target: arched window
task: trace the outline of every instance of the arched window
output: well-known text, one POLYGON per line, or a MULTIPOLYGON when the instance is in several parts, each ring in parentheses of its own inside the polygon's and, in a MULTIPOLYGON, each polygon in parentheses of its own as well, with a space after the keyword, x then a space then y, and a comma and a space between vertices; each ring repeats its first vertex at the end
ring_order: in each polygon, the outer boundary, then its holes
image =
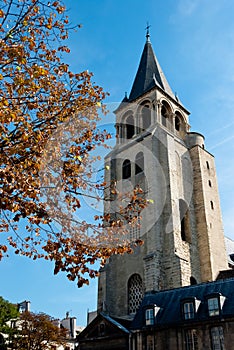
POLYGON ((151 123, 151 113, 149 105, 144 105, 142 108, 141 114, 142 118, 142 129, 143 131, 150 127, 151 123))
POLYGON ((134 122, 133 117, 131 114, 126 120, 126 137, 127 139, 131 139, 134 135, 134 122))
POLYGON ((167 110, 165 106, 163 105, 161 110, 162 122, 162 126, 163 124, 166 128, 167 124, 167 110))
POLYGON ((196 279, 192 276, 190 278, 190 284, 192 285, 196 285, 197 283, 196 279))
POLYGON ((139 307, 143 297, 143 285, 141 277, 139 274, 134 274, 129 278, 128 285, 128 302, 129 314, 131 314, 136 313, 136 312, 139 307))
POLYGON ((176 114, 175 119, 175 129, 178 131, 180 131, 180 119, 176 114))
POLYGON ((136 175, 144 171, 144 157, 143 152, 139 152, 136 156, 135 161, 135 175, 136 175))
POLYGON ((162 125, 164 125, 166 127, 170 127, 170 122, 169 118, 171 114, 171 109, 169 104, 165 101, 162 102, 161 113, 162 125))
POLYGON ((125 179, 129 179, 127 178, 131 177, 131 164, 130 160, 126 159, 123 163, 122 170, 122 178, 125 179))
POLYGON ((186 127, 185 126, 184 120, 180 112, 176 111, 175 113, 174 126, 175 130, 179 132, 185 130, 186 127))
POLYGON ((183 241, 191 243, 190 226, 189 212, 187 204, 184 200, 180 199, 179 201, 179 205, 181 229, 181 238, 183 241))

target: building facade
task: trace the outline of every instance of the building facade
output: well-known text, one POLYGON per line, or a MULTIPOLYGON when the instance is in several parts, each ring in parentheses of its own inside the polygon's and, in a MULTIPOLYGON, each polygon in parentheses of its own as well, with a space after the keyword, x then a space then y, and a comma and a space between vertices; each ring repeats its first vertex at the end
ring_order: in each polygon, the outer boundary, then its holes
POLYGON ((205 283, 158 292, 150 292, 146 293, 139 309, 138 309, 132 322, 123 319, 117 319, 101 313, 91 322, 79 336, 79 350, 109 350, 113 349, 126 350, 232 350, 234 341, 234 298, 233 294, 234 286, 234 278, 228 279, 205 283))
MULTIPOLYGON (((114 183, 119 193, 127 192, 140 185, 149 204, 136 219, 136 225, 128 226, 130 242, 142 239, 144 244, 133 249, 133 254, 116 255, 111 257, 100 273, 98 289, 98 314, 78 337, 79 349, 86 350, 92 349, 167 350, 233 350, 234 337, 234 298, 233 241, 225 241, 229 250, 229 259, 226 253, 214 157, 205 147, 204 136, 190 130, 189 113, 177 96, 173 93, 157 60, 147 32, 146 41, 129 97, 125 97, 115 112, 116 116, 117 144, 106 158, 106 183, 114 183)), ((106 212, 114 213, 119 204, 112 200, 105 208, 106 212)))
MULTIPOLYGON (((110 170, 106 172, 106 183, 116 182, 118 191, 123 193, 140 185, 151 204, 140 214, 139 225, 129 228, 130 237, 133 241, 140 238, 144 241, 143 246, 137 247, 132 255, 113 256, 102 270, 99 280, 98 303, 98 310, 102 310, 115 317, 123 317, 131 319, 139 306, 145 292, 169 289, 215 280, 219 271, 228 269, 214 159, 205 147, 204 138, 201 134, 190 131, 189 113, 178 98, 172 91, 153 51, 148 32, 147 37, 135 79, 129 97, 126 96, 115 112, 116 116, 117 143, 113 150, 106 158, 106 164, 110 170)), ((106 206, 106 211, 113 210, 114 203, 111 208, 106 206)))

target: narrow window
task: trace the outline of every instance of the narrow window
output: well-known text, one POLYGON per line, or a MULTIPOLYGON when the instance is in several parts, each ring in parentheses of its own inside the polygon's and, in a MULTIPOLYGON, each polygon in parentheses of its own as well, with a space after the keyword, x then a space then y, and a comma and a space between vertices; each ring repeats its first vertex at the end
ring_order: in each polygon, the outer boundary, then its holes
POLYGON ((210 180, 208 181, 209 187, 212 187, 212 184, 210 180))
POLYGON ((192 319, 193 319, 195 315, 194 308, 194 304, 191 300, 191 302, 185 302, 183 305, 183 315, 185 320, 192 319))
POLYGON ((212 210, 214 210, 214 206, 213 201, 210 201, 210 205, 212 210))
POLYGON ((198 342, 197 331, 195 329, 185 330, 185 338, 186 350, 198 350, 198 342))
POLYGON ((135 163, 135 175, 136 175, 144 171, 144 157, 143 152, 139 152, 136 156, 135 163))
POLYGON ((131 177, 131 164, 130 160, 126 159, 123 163, 122 170, 122 177, 123 179, 127 179, 131 177))
POLYGON ((131 139, 134 135, 134 123, 133 116, 129 116, 126 121, 126 137, 127 139, 131 139))
POLYGON ((210 162, 206 161, 206 165, 208 170, 210 169, 209 163, 210 162))
POLYGON ((224 338, 223 329, 220 325, 219 327, 212 327, 211 330, 211 336, 212 350, 225 350, 224 342, 224 338))
POLYGON ((139 307, 143 297, 143 285, 142 280, 139 274, 134 274, 129 278, 128 285, 128 302, 129 314, 133 314, 136 313, 136 312, 139 307))
POLYGON ((179 202, 179 206, 181 226, 181 238, 183 241, 191 243, 190 230, 190 223, 189 212, 187 204, 184 200, 180 199, 179 202))
POLYGON ((167 127, 167 111, 165 106, 162 106, 161 113, 162 121, 162 125, 166 127, 167 127))
POLYGON ((197 283, 196 279, 192 276, 190 278, 190 284, 192 285, 196 285, 197 283))
POLYGON ((100 323, 99 328, 99 332, 100 336, 104 336, 105 334, 105 324, 104 323, 100 323))
POLYGON ((142 129, 143 131, 150 127, 151 123, 151 113, 150 109, 148 105, 144 105, 142 108, 141 114, 142 116, 142 129))
POLYGON ((212 297, 214 298, 209 298, 208 301, 208 310, 209 316, 218 316, 220 314, 219 299, 218 297, 212 297))
POLYGON ((180 131, 180 120, 178 116, 175 116, 175 129, 178 131, 180 131))
POLYGON ((148 308, 150 309, 146 309, 145 313, 145 317, 146 325, 154 325, 155 318, 154 313, 154 308, 148 308))

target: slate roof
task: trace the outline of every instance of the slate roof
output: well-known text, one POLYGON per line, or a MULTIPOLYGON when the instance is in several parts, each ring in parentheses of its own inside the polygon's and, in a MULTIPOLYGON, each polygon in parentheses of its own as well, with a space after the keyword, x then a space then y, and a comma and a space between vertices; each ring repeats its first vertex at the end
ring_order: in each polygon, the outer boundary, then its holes
POLYGON ((157 86, 164 90, 164 91, 174 99, 176 98, 172 91, 170 87, 155 55, 151 44, 148 36, 145 44, 136 76, 129 96, 128 103, 134 100, 148 91, 157 86))
POLYGON ((97 314, 97 315, 82 331, 78 336, 79 341, 80 340, 84 340, 86 338, 91 338, 98 337, 98 333, 94 331, 97 330, 97 325, 101 323, 104 318, 109 324, 110 324, 116 328, 116 329, 122 333, 127 334, 131 333, 130 332, 123 324, 119 323, 119 322, 103 312, 101 312, 97 314))
POLYGON ((103 318, 104 318, 111 323, 117 327, 121 330, 126 333, 130 333, 128 329, 121 324, 111 317, 107 315, 102 312, 99 314, 101 314, 103 318))
POLYGON ((156 326, 163 327, 171 326, 186 322, 201 322, 213 318, 208 316, 207 307, 207 296, 216 293, 220 293, 226 297, 222 310, 222 319, 230 317, 234 317, 234 279, 230 279, 226 280, 222 280, 185 287, 165 291, 146 294, 143 300, 140 308, 136 314, 131 326, 131 329, 141 329, 145 327, 145 310, 147 306, 154 305, 161 307, 156 317, 156 326), (184 321, 181 312, 181 300, 189 298, 195 298, 201 301, 195 319, 186 321, 184 321))

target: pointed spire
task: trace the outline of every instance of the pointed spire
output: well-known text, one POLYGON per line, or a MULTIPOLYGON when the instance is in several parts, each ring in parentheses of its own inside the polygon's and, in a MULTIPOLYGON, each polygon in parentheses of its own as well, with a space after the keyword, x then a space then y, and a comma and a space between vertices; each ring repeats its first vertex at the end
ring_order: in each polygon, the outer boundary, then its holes
POLYGON ((129 97, 129 102, 137 98, 153 88, 157 86, 165 91, 169 95, 174 98, 174 95, 165 77, 156 57, 153 50, 150 40, 149 27, 150 27, 147 23, 146 32, 146 42, 143 51, 138 69, 129 97))

